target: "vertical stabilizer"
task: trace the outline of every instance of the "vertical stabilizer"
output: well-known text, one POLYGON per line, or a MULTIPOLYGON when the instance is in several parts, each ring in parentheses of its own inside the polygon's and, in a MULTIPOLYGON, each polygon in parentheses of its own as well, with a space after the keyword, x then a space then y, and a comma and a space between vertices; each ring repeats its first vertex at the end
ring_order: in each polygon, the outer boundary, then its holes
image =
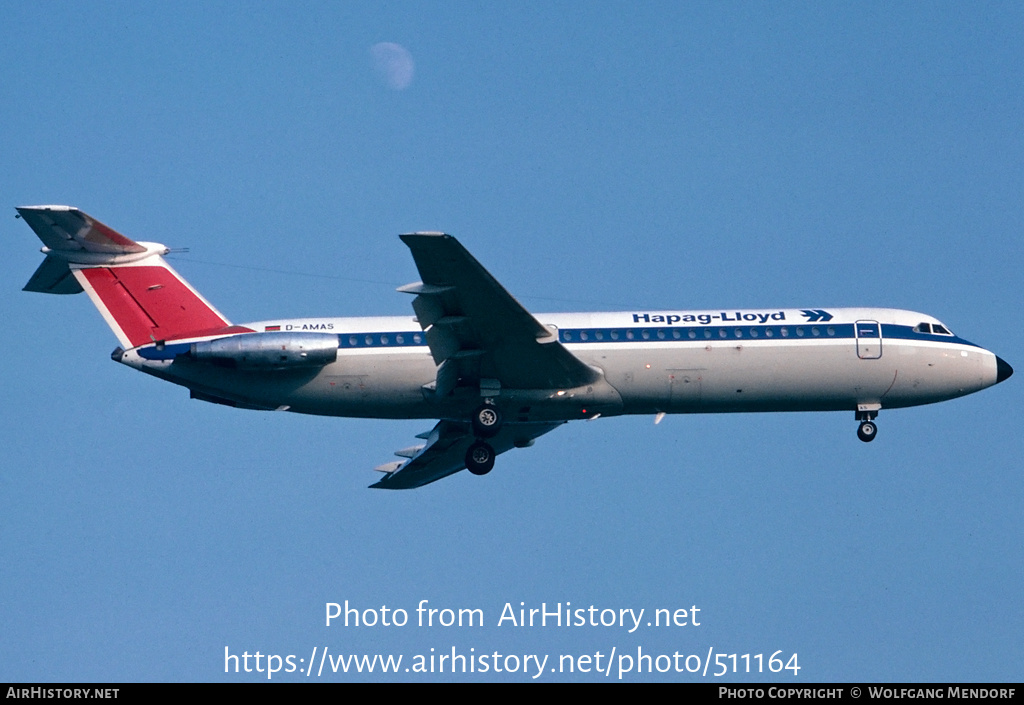
POLYGON ((122 346, 130 348, 151 342, 212 334, 231 325, 226 318, 187 283, 162 257, 170 250, 161 244, 133 241, 77 209, 66 206, 33 206, 16 208, 20 215, 43 242, 46 258, 26 285, 26 291, 60 294, 87 293, 117 337, 122 346))

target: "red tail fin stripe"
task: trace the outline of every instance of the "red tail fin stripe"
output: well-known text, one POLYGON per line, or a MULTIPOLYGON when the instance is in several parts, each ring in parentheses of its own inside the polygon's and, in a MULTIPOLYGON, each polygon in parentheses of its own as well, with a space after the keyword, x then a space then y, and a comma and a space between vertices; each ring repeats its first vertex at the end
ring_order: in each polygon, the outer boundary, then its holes
POLYGON ((165 266, 128 266, 113 268, 89 268, 82 271, 97 296, 133 347, 155 340, 179 339, 190 332, 224 328, 230 324, 165 266))

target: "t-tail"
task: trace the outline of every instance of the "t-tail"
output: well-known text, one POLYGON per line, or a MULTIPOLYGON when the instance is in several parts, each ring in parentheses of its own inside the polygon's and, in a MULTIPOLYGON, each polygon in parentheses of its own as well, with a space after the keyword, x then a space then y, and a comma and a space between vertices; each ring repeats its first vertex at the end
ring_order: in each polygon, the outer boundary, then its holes
POLYGON ((170 251, 162 244, 133 241, 79 210, 68 206, 49 205, 17 207, 18 213, 44 243, 42 250, 46 257, 24 288, 28 291, 57 294, 87 293, 117 337, 122 346, 127 349, 154 342, 208 336, 222 332, 231 333, 229 321, 186 282, 162 257, 170 251))

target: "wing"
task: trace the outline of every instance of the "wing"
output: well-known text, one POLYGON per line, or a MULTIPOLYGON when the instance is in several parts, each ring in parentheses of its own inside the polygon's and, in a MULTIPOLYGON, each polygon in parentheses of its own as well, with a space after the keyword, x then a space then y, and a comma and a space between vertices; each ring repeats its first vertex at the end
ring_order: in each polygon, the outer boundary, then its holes
MULTIPOLYGON (((475 441, 470 425, 465 423, 442 420, 428 433, 420 436, 426 440, 425 444, 397 451, 396 455, 410 458, 406 461, 398 461, 379 466, 376 470, 386 473, 383 479, 369 487, 384 489, 412 489, 428 484, 460 471, 466 467, 465 459, 469 448, 475 441)), ((563 422, 506 424, 488 443, 497 455, 516 447, 526 447, 532 444, 534 439, 556 428, 563 422)))
POLYGON ((438 370, 435 392, 443 397, 459 385, 480 388, 544 389, 567 389, 592 383, 600 377, 598 372, 577 358, 560 344, 554 332, 541 324, 495 280, 493 276, 452 236, 441 233, 414 233, 400 236, 411 250, 422 280, 398 290, 416 295, 413 305, 438 370))

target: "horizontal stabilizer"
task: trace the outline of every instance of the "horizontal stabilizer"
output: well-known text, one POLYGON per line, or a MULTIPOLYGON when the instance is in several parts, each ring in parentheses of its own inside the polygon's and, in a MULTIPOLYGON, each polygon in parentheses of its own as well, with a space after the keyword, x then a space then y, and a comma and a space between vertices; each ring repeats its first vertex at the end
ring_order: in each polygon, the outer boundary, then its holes
POLYGON ((113 254, 130 254, 144 252, 146 248, 92 218, 76 208, 65 206, 20 206, 16 210, 48 248, 59 251, 85 251, 94 253, 113 254))
POLYGON ((23 289, 24 291, 55 294, 75 294, 80 293, 84 290, 72 273, 69 264, 65 261, 50 257, 46 257, 23 289))

